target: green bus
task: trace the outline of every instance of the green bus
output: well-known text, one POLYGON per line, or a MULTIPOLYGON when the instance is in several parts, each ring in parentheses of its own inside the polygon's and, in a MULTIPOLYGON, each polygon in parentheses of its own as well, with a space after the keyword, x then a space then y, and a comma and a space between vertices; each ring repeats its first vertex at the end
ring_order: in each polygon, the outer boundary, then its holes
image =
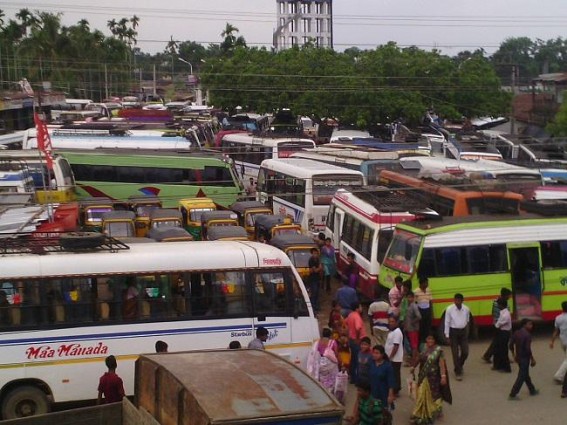
POLYGON ((165 208, 177 208, 180 199, 191 197, 208 197, 221 207, 227 207, 236 201, 243 192, 243 188, 237 176, 232 162, 217 154, 205 153, 151 151, 119 149, 109 150, 78 150, 58 151, 69 163, 75 177, 79 200, 86 197, 108 197, 117 203, 122 202, 126 203, 130 196, 157 195, 165 208))
POLYGON ((533 215, 522 215, 513 218, 502 216, 476 216, 443 218, 439 221, 407 222, 398 224, 380 270, 380 284, 391 287, 396 276, 412 280, 413 287, 417 286, 419 278, 427 277, 433 298, 433 324, 441 324, 445 308, 452 303, 455 292, 463 294, 477 325, 492 326, 492 303, 500 294, 501 287, 511 289, 513 293, 510 308, 516 319, 527 318, 550 321, 561 312, 561 302, 567 300, 567 217, 552 218, 533 215))

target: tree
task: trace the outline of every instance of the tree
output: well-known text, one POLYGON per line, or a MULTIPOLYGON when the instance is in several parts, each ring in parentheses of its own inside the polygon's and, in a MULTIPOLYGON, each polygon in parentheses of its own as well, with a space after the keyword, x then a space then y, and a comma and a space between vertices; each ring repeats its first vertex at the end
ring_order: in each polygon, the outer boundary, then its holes
POLYGON ((560 108, 553 120, 546 127, 546 131, 550 134, 555 137, 567 137, 567 102, 563 102, 560 108))
POLYGON ((235 27, 229 23, 226 23, 225 29, 221 33, 221 35, 224 39, 220 46, 221 52, 228 53, 239 47, 246 47, 245 39, 241 36, 237 36, 234 34, 239 32, 238 28, 235 27))

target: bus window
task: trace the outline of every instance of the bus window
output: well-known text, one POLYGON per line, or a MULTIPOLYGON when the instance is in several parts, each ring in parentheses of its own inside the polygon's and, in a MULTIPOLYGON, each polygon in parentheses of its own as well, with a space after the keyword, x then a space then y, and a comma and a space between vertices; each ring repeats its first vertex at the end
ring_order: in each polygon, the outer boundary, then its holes
POLYGON ((378 238, 377 261, 380 263, 382 263, 387 250, 393 237, 394 227, 386 229, 380 229, 379 232, 378 238))
POLYGON ((384 263, 396 269, 409 274, 413 273, 413 270, 421 242, 421 237, 403 232, 398 232, 394 237, 386 256, 384 263))
POLYGON ((222 306, 222 314, 230 316, 247 316, 251 313, 249 312, 250 304, 248 301, 246 286, 245 273, 238 271, 230 271, 226 272, 212 273, 213 291, 213 305, 222 306), (223 302, 215 302, 215 294, 223 302))
POLYGON ((254 315, 280 315, 285 313, 287 309, 286 306, 286 281, 282 272, 265 272, 261 273, 255 273, 251 276, 254 287, 254 315))

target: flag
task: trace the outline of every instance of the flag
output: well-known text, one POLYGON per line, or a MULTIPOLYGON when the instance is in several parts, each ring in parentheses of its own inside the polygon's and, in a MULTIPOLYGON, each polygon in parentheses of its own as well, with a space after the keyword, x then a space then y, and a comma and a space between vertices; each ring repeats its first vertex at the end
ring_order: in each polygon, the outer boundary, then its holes
POLYGON ((49 170, 53 170, 53 166, 52 149, 51 141, 46 124, 44 123, 36 112, 34 112, 34 121, 36 129, 37 135, 37 146, 40 151, 45 155, 46 161, 47 166, 49 170))

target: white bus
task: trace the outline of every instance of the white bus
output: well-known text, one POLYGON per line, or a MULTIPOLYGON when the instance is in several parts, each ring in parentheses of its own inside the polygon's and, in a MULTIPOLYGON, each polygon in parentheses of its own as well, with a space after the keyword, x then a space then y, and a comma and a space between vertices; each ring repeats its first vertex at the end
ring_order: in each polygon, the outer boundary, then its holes
MULTIPOLYGON (((201 148, 196 144, 190 141, 187 138, 179 136, 161 136, 158 134, 153 135, 149 132, 144 132, 138 135, 129 131, 123 132, 117 135, 111 131, 102 129, 75 129, 53 128, 49 130, 52 148, 55 149, 81 149, 121 148, 123 149, 180 150, 187 151, 201 148)), ((29 129, 25 132, 22 146, 24 150, 37 149, 37 133, 35 129, 29 129)))
POLYGON ((313 233, 324 232, 330 202, 337 189, 347 187, 363 187, 363 176, 361 172, 311 160, 298 158, 289 158, 287 159, 273 159, 262 161, 258 177, 257 194, 258 199, 271 207, 275 214, 293 217, 294 221, 301 224, 302 228, 313 233))
POLYGON ((274 247, 260 243, 215 241, 211 242, 182 242, 133 244, 129 247, 120 243, 109 243, 93 250, 70 252, 44 244, 43 255, 38 255, 37 245, 27 253, 21 242, 11 251, 9 247, 0 258, 0 289, 11 295, 12 303, 1 308, 0 367, 0 394, 3 419, 47 412, 51 401, 56 403, 95 398, 98 379, 105 371, 104 358, 112 353, 118 359, 118 374, 123 378, 127 396, 134 393, 134 362, 139 354, 154 352, 155 341, 164 340, 172 351, 226 348, 232 340, 239 340, 244 347, 255 337, 255 327, 264 326, 270 333, 265 347, 299 365, 305 365, 312 342, 319 337, 318 326, 305 287, 286 254, 274 247))
POLYGON ((287 158, 293 153, 301 150, 305 148, 315 148, 315 142, 310 139, 305 139, 285 137, 283 138, 261 137, 245 133, 234 133, 223 136, 221 143, 222 152, 233 159, 240 178, 246 185, 250 178, 257 180, 261 162, 267 159, 287 158))
POLYGON ((378 281, 379 269, 392 237, 393 232, 397 223, 414 220, 416 213, 434 214, 433 210, 428 210, 425 205, 421 205, 410 197, 392 191, 387 188, 374 186, 353 192, 343 189, 337 190, 331 202, 326 223, 325 234, 332 239, 333 244, 338 251, 338 264, 341 270, 347 263, 347 254, 352 253, 359 268, 358 291, 367 299, 372 300, 375 296, 375 292, 378 281))
POLYGON ((74 177, 70 166, 67 160, 62 156, 55 154, 53 156, 53 170, 48 170, 44 155, 37 150, 0 150, 0 161, 18 161, 27 167, 34 184, 37 201, 42 204, 47 203, 64 203, 76 200, 75 185, 74 177))

